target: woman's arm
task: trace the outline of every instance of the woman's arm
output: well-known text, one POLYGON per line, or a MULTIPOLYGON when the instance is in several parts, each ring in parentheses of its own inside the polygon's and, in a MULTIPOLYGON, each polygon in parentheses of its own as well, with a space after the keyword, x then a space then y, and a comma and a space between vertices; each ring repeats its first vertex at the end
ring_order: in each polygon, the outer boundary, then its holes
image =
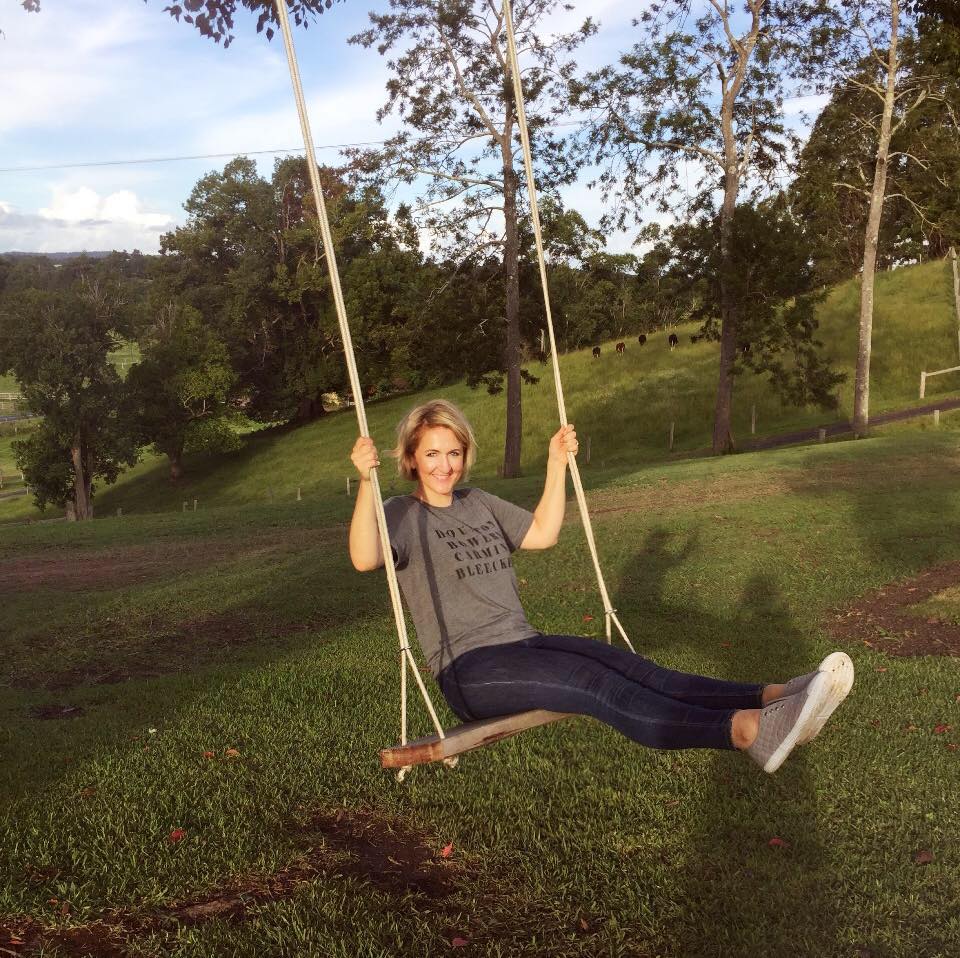
POLYGON ((362 572, 375 570, 384 564, 376 518, 376 508, 369 470, 380 465, 377 451, 372 439, 368 437, 359 437, 351 454, 351 460, 361 476, 349 533, 349 554, 355 569, 362 572))
POLYGON ((565 425, 553 436, 550 443, 544 491, 534 513, 534 520, 521 544, 521 549, 546 549, 556 544, 565 513, 567 455, 569 451, 576 455, 578 447, 574 425, 565 425))

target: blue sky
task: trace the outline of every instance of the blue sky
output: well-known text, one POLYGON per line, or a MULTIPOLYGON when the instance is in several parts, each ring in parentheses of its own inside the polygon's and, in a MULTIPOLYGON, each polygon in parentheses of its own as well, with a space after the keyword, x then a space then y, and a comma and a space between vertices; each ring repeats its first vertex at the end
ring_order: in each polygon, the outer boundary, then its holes
MULTIPOLYGON (((0 251, 131 249, 156 252, 161 234, 185 220, 182 205, 196 181, 209 170, 222 168, 227 158, 21 171, 16 168, 195 155, 252 153, 259 150, 297 149, 300 134, 281 40, 256 35, 249 20, 238 21, 235 41, 227 51, 163 13, 164 0, 44 0, 41 14, 27 14, 16 0, 3 0, 0 45, 0 136, 4 145, 0 176, 0 251)), ((368 10, 387 7, 383 1, 352 0, 334 5, 307 30, 297 30, 296 41, 316 146, 383 139, 390 131, 376 122, 376 111, 385 98, 386 69, 376 51, 348 46, 346 39, 366 24, 368 10)), ((600 32, 577 58, 582 67, 611 61, 633 38, 630 20, 638 14, 637 0, 595 0, 559 15, 549 29, 568 30, 588 14, 600 21, 600 32)), ((596 223, 600 213, 599 199, 582 184, 570 187, 564 199, 596 223)), ((271 170, 274 156, 257 156, 263 174, 271 170)), ((319 149, 319 159, 336 160, 337 152, 319 149)), ((623 250, 630 241, 618 236, 610 245, 623 250)))

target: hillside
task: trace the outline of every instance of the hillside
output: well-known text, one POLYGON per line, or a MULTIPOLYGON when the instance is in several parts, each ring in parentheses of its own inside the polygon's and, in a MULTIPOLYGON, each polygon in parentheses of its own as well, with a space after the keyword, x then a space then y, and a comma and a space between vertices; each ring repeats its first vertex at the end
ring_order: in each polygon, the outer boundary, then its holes
MULTIPOLYGON (((689 343, 696 326, 678 327, 680 345, 671 353, 664 333, 653 334, 644 348, 631 336, 624 356, 616 356, 612 343, 604 343, 598 360, 587 349, 560 357, 568 413, 581 435, 581 462, 588 478, 699 453, 710 445, 718 347, 712 343, 689 343), (675 422, 675 451, 668 450, 670 422, 675 422)), ((188 475, 177 489, 168 484, 164 463, 151 456, 96 498, 100 513, 178 510, 195 498, 204 506, 291 501, 299 488, 304 498, 344 494, 350 470, 347 456, 356 434, 356 418, 350 409, 297 429, 269 429, 250 435, 241 451, 220 457, 198 456, 187 460, 188 475)), ((943 368, 958 363, 949 264, 932 262, 878 275, 873 347, 871 413, 918 403, 919 371, 943 368)), ((830 292, 819 310, 820 338, 839 369, 848 372, 837 413, 783 407, 766 382, 747 373, 737 382, 734 400, 734 430, 739 440, 749 439, 752 407, 756 409, 758 437, 821 424, 850 416, 856 348, 857 281, 849 281, 830 292)), ((391 445, 395 423, 414 402, 432 395, 445 395, 461 405, 476 427, 480 450, 475 476, 493 480, 502 451, 502 399, 458 385, 419 395, 394 398, 369 407, 371 430, 383 450, 391 445)), ((524 469, 535 473, 544 459, 547 440, 558 424, 550 366, 532 362, 528 369, 542 378, 536 386, 524 386, 524 469)), ((960 374, 935 378, 928 385, 928 398, 958 393, 960 374)), ((0 520, 36 513, 25 499, 0 502, 0 520)))

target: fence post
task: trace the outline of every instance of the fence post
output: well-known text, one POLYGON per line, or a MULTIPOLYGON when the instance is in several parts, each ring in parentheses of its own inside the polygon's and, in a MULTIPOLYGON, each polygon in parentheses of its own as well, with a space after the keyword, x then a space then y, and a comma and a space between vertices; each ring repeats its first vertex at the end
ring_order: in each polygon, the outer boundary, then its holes
POLYGON ((122 518, 122 507, 118 507, 116 513, 117 518, 122 518))
POLYGON ((185 499, 182 504, 182 513, 187 513, 188 503, 185 499))
POLYGON ((919 398, 925 398, 925 387, 927 374, 924 370, 921 373, 920 385, 919 398))
POLYGON ((299 485, 297 488, 297 494, 296 501, 302 501, 301 487, 299 485))
POLYGON ((195 512, 197 511, 197 507, 198 501, 195 497, 193 500, 193 511, 195 512))
POLYGON ((935 409, 933 412, 933 423, 935 427, 939 427, 940 423, 940 409, 935 409))
POLYGON ((348 498, 351 494, 351 478, 349 475, 346 480, 346 486, 348 498))
POLYGON ((672 451, 674 446, 674 442, 675 424, 672 420, 670 424, 669 437, 669 451, 672 451))
POLYGON ((753 403, 751 411, 751 435, 755 435, 756 431, 756 405, 753 403))
POLYGON ((826 441, 826 436, 827 432, 825 428, 821 427, 818 430, 818 441, 822 443, 826 441))

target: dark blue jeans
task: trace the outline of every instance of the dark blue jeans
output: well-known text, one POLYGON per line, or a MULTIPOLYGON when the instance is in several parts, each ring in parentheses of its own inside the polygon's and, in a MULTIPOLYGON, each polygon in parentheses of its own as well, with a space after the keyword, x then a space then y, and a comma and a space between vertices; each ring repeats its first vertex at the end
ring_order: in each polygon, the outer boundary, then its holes
POLYGON ((661 749, 704 748, 731 749, 731 720, 735 710, 760 708, 763 685, 736 683, 666 669, 632 652, 586 637, 542 634, 516 642, 474 649, 458 657, 437 676, 440 688, 454 712, 465 722, 535 709, 582 714, 598 719, 643 745, 661 749))

